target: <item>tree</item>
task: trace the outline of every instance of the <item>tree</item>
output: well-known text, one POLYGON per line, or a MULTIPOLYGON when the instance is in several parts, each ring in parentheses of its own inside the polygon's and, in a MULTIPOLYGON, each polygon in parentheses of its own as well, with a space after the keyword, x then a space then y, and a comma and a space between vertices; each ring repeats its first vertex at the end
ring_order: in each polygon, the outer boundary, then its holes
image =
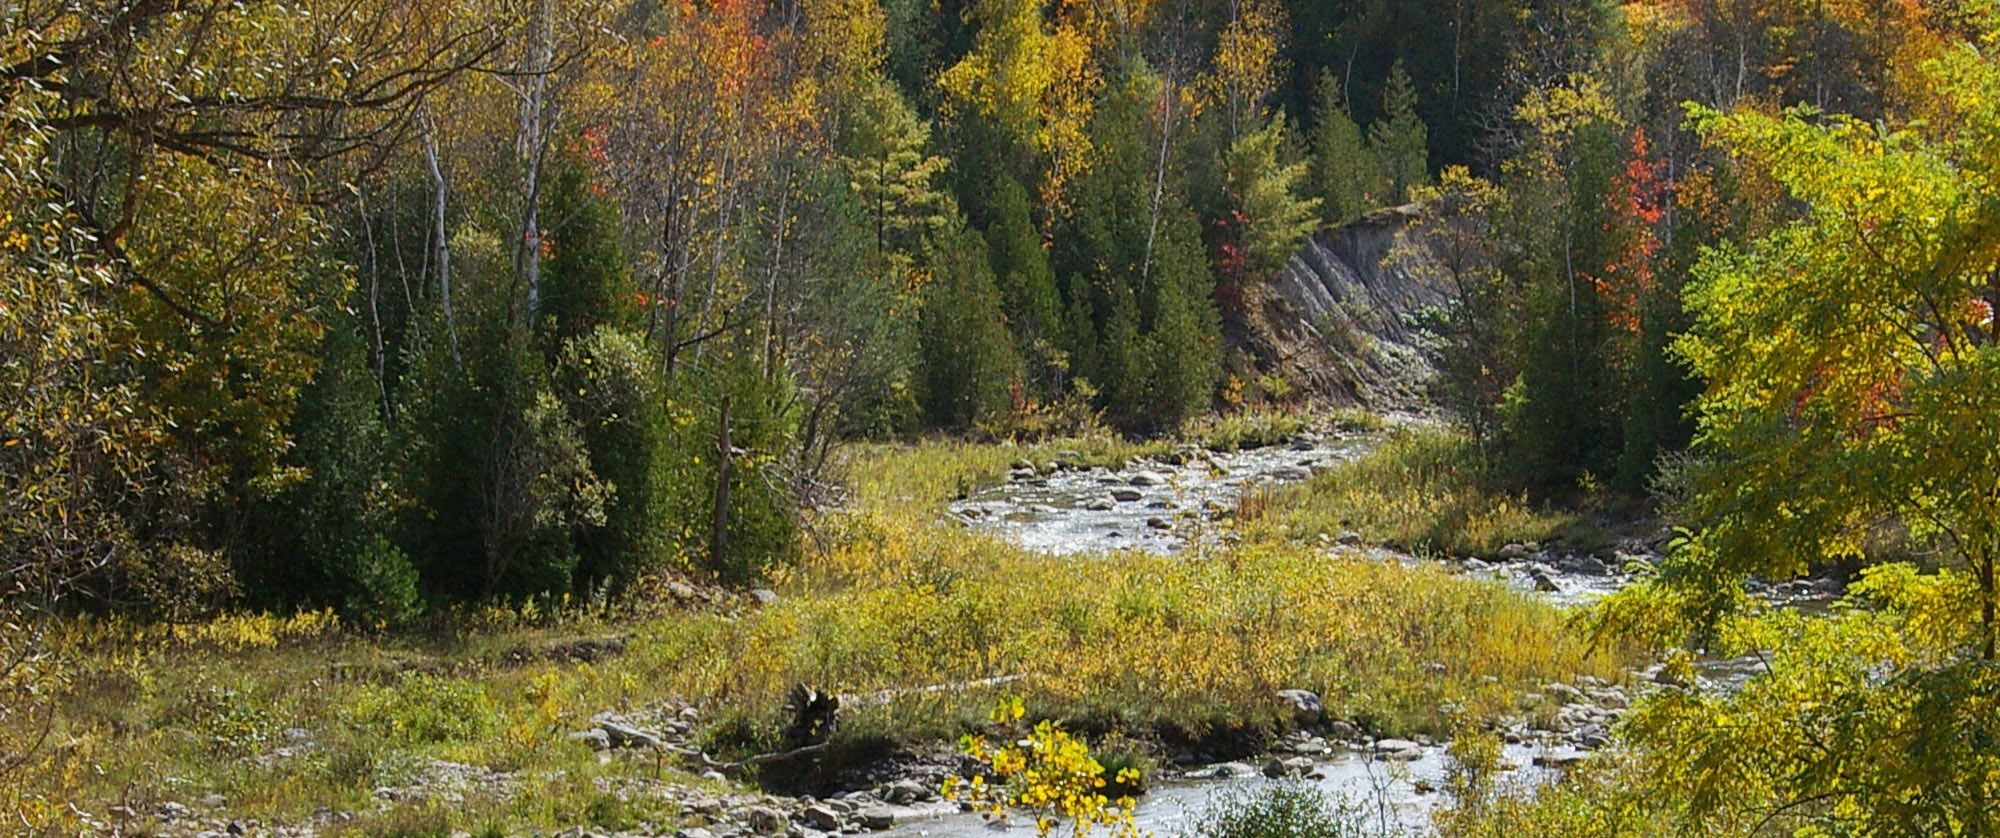
POLYGON ((1995 564, 2000 558, 2000 395, 2000 184, 1988 175, 2000 157, 2000 65, 1967 43, 1924 65, 1930 95, 1914 118, 1888 129, 1800 107, 1779 118, 1746 110, 1727 115, 1697 108, 1693 114, 1702 132, 1748 167, 1766 171, 1806 208, 1804 217, 1745 247, 1720 248, 1703 261, 1688 294, 1696 325, 1676 349, 1708 384, 1699 401, 1699 447, 1715 457, 1714 478, 1703 482, 1700 500, 1705 526, 1677 563, 1710 610, 1722 609, 1742 574, 1792 575, 1813 562, 1860 555, 1873 525, 1890 518, 1908 527, 1912 537, 1963 564, 1977 583, 1981 629, 1976 652, 1991 661, 1997 644, 1995 564))
POLYGON ((945 96, 945 113, 971 112, 992 120, 1016 142, 1045 156, 1048 162, 1042 194, 1059 197, 1067 180, 1084 168, 1089 145, 1086 129, 1091 117, 1094 95, 1104 80, 1093 58, 1095 49, 1089 25, 1075 18, 1087 8, 1081 5, 1060 4, 1064 14, 1046 15, 1047 0, 977 0, 967 13, 968 20, 978 23, 972 50, 938 76, 937 85, 945 96))
POLYGON ((1008 388, 1019 368, 1003 319, 1000 295, 994 284, 985 243, 974 232, 961 229, 938 238, 926 256, 924 270, 930 276, 924 292, 920 334, 926 415, 933 426, 964 429, 1009 410, 1008 388))
POLYGON ((1298 189, 1309 168, 1305 161, 1287 162, 1280 160, 1287 141, 1287 122, 1281 110, 1264 126, 1241 136, 1227 151, 1226 160, 1230 190, 1240 218, 1240 237, 1248 258, 1249 281, 1259 281, 1280 270, 1317 226, 1321 199, 1301 197, 1298 189))
POLYGON ((1338 225, 1353 221, 1387 200, 1387 189, 1379 160, 1370 153, 1343 94, 1341 80, 1323 71, 1318 81, 1311 136, 1312 155, 1308 178, 1308 193, 1319 200, 1321 217, 1325 224, 1338 225))
POLYGON ((1423 211, 1391 252, 1390 259, 1402 269, 1448 290, 1448 301, 1425 326, 1438 338, 1433 360, 1439 376, 1433 387, 1434 396, 1466 425, 1476 443, 1485 450, 1495 436, 1498 425, 1497 411, 1517 372, 1515 347, 1523 340, 1509 306, 1521 289, 1504 273, 1495 219, 1506 211, 1504 191, 1456 166, 1445 169, 1436 187, 1420 187, 1412 197, 1423 211))
POLYGON ((1386 179, 1386 200, 1399 202, 1408 200, 1412 189, 1429 182, 1427 126, 1417 114, 1418 96, 1415 87, 1399 60, 1392 68, 1382 101, 1383 116, 1369 127, 1368 143, 1386 179))
POLYGON ((1068 364, 1058 348, 1062 343, 1061 301, 1043 238, 1030 219, 1031 206, 1026 189, 1013 179, 1002 174, 993 185, 991 200, 994 223, 985 231, 1006 318, 1023 359, 1033 362, 1028 372, 1036 378, 1041 396, 1059 396, 1068 364))

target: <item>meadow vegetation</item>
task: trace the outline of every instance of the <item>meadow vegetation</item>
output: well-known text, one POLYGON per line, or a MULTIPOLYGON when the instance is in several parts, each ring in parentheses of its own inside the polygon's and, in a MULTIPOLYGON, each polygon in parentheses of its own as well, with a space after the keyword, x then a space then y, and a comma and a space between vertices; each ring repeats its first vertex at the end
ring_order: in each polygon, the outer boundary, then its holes
POLYGON ((488 824, 500 829, 625 818, 667 822, 675 813, 617 810, 601 785, 628 776, 691 779, 649 757, 600 765, 588 749, 563 739, 598 711, 676 699, 703 708, 708 751, 734 757, 779 748, 786 690, 799 683, 856 697, 827 759, 862 760, 901 746, 925 747, 980 730, 996 697, 1020 696, 1031 715, 1154 752, 1171 745, 1242 755, 1261 747, 1283 722, 1275 689, 1315 689, 1333 713, 1380 735, 1447 734, 1462 723, 1508 710, 1525 686, 1578 673, 1617 678, 1620 663, 1566 633, 1563 613, 1518 592, 1455 577, 1442 568, 1357 553, 1339 558, 1277 542, 1211 548, 1180 558, 1131 553, 1053 559, 941 521, 942 504, 966 487, 1003 475, 1013 461, 1069 457, 1111 464, 1153 449, 1097 438, 1018 447, 942 442, 865 450, 850 464, 854 501, 815 525, 824 545, 772 582, 779 598, 759 607, 747 597, 687 608, 631 603, 614 608, 544 600, 457 612, 424 628, 379 634, 316 611, 289 618, 238 616, 177 628, 99 619, 63 623, 64 682, 46 767, 14 792, 53 810, 59 800, 99 814, 115 802, 226 796, 233 812, 283 822, 325 806, 367 813, 352 829, 384 834, 440 816, 416 802, 375 807, 373 790, 414 781, 438 759, 507 774, 515 794, 473 792, 448 815, 454 827, 488 824), (622 636, 624 652, 587 662, 534 652, 577 639, 622 636), (314 743, 294 759, 269 758, 295 736, 314 743), (992 685, 930 691, 911 689, 986 681, 992 685))
POLYGON ((1364 540, 1423 556, 1493 556, 1510 543, 1537 542, 1583 550, 1593 549, 1609 537, 1587 507, 1558 506, 1534 500, 1495 477, 1474 441, 1461 430, 1445 425, 1395 426, 1369 451, 1318 473, 1310 481, 1251 493, 1239 503, 1246 535, 1311 543, 1353 532, 1364 540))

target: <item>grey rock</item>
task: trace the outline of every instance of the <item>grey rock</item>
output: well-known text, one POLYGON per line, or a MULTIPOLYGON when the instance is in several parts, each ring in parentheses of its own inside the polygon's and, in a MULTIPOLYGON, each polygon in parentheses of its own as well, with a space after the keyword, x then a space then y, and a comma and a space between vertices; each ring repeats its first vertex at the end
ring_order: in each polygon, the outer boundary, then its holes
POLYGON ((1357 532, 1350 530, 1343 530, 1335 537, 1335 543, 1340 546, 1347 547, 1360 547, 1364 542, 1363 537, 1357 532))
POLYGON ((934 796, 933 790, 917 780, 911 779, 903 779, 890 784, 884 793, 884 797, 891 802, 904 805, 929 800, 934 796))
POLYGON ((841 818, 839 814, 826 804, 813 804, 802 810, 798 815, 799 820, 809 827, 823 831, 839 831, 841 824, 841 818))
POLYGON ((1593 556, 1586 555, 1567 556, 1558 561, 1558 567, 1564 572, 1583 575, 1600 576, 1606 576, 1611 574, 1611 569, 1602 561, 1593 556))
POLYGON ((896 813, 891 808, 880 806, 866 806, 857 810, 854 817, 862 827, 869 830, 883 830, 894 826, 896 819, 896 813))
POLYGON ((720 817, 724 812, 726 807, 721 800, 712 798, 696 798, 688 801, 685 805, 686 810, 711 817, 720 817))
POLYGON ((1313 725, 1320 721, 1324 713, 1324 706, 1320 698, 1316 693, 1302 689, 1284 689, 1277 692, 1277 697, 1290 713, 1294 723, 1303 726, 1313 725))
POLYGON ((1509 543, 1501 548, 1498 557, 1504 560, 1517 560, 1527 557, 1532 551, 1523 543, 1509 543))
POLYGON ((604 729, 588 729, 590 730, 575 731, 568 734, 567 739, 574 742, 581 742, 588 745, 592 750, 599 751, 606 750, 611 747, 611 740, 609 735, 604 729))
POLYGON ((610 745, 619 748, 657 748, 663 744, 659 737, 630 725, 607 719, 599 723, 600 730, 607 735, 610 745))
POLYGON ((1116 508, 1115 503, 1112 499, 1100 497, 1092 500, 1084 508, 1089 511, 1100 512, 1112 511, 1116 508))
POLYGON ((1276 779, 1292 776, 1302 776, 1312 772, 1316 766, 1311 757, 1299 756, 1290 757, 1274 757, 1265 763, 1263 770, 1264 776, 1276 779))
POLYGON ((220 794, 210 794, 201 798, 201 803, 204 807, 214 809, 221 808, 227 805, 227 798, 220 794))
POLYGON ((1335 720, 1326 725, 1326 732, 1328 736, 1342 740, 1351 741, 1360 737, 1360 732, 1358 728, 1349 722, 1341 720, 1335 720))
POLYGON ((1471 572, 1483 572, 1488 570, 1492 567, 1489 563, 1477 558, 1467 558, 1464 563, 1464 567, 1471 572))
POLYGON ((1258 773, 1257 769, 1248 764, 1240 762, 1228 762, 1207 766, 1203 768, 1188 772, 1186 776, 1192 779, 1223 779, 1252 777, 1258 773))
POLYGON ((1272 469, 1268 474, 1275 479, 1287 481, 1297 481, 1309 479, 1312 475, 1312 469, 1303 466, 1287 465, 1272 469))
POLYGON ((707 829, 699 827, 691 827, 676 831, 673 838, 717 838, 716 834, 707 829))
POLYGON ((1141 492, 1135 489, 1127 488, 1112 488, 1109 493, 1111 498, 1119 502, 1131 502, 1140 500, 1143 496, 1141 492))
POLYGON ((1408 761, 1422 758, 1422 746, 1415 741, 1399 739, 1382 739, 1374 743, 1372 750, 1377 757, 1391 760, 1408 761))
POLYGON ((1171 529, 1171 524, 1163 518, 1159 517, 1150 517, 1147 522, 1147 527, 1157 530, 1166 530, 1171 529))
POLYGON ((1536 590, 1545 593, 1561 593, 1561 587, 1551 574, 1539 568, 1529 573, 1535 585, 1536 590))
POLYGON ((1162 485, 1166 483, 1166 479, 1156 472, 1148 471, 1140 471, 1130 476, 1127 482, 1133 486, 1145 487, 1162 485))
POLYGON ((768 605, 777 602, 780 598, 778 594, 772 590, 759 588, 760 589, 753 589, 750 594, 759 604, 768 605))
POLYGON ((784 831, 786 824, 786 818, 776 809, 764 806, 757 806, 749 808, 746 820, 751 829, 759 834, 772 835, 784 831))

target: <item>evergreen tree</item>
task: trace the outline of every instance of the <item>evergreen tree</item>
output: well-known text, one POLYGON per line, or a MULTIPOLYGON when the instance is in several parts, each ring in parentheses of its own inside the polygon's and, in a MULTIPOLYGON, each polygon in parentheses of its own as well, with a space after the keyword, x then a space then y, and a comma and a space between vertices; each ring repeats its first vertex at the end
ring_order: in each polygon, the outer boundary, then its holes
POLYGON ((992 259, 992 266, 1012 331, 1024 348, 1036 341, 1055 338, 1060 332, 1059 297, 1047 251, 1030 215, 1030 201, 1026 189, 1010 176, 1001 175, 992 184, 991 203, 994 222, 985 232, 992 259))
POLYGON ((633 324, 639 309, 632 298, 637 289, 630 276, 616 209, 612 202, 593 191, 590 170, 574 153, 559 155, 553 162, 552 180, 544 194, 546 205, 540 217, 549 225, 542 238, 550 252, 541 269, 540 313, 544 319, 542 326, 552 352, 570 340, 588 335, 601 326, 617 327, 633 324))
POLYGON ((1003 318, 1001 298, 994 282, 984 240, 963 227, 940 236, 927 253, 928 284, 924 291, 920 336, 926 418, 934 427, 967 428, 1008 409, 1009 385, 1019 368, 1003 318))
POLYGON ((1240 233, 1252 282, 1279 271, 1318 224, 1319 199, 1299 196, 1298 183, 1307 174, 1307 162, 1286 162, 1279 159, 1286 145, 1287 129, 1284 113, 1279 111, 1266 125, 1242 135, 1227 153, 1226 160, 1232 195, 1240 215, 1240 233))
POLYGON ((1344 97, 1340 80, 1323 70, 1318 81, 1311 146, 1312 156, 1307 185, 1309 194, 1320 199, 1320 216, 1325 224, 1338 225, 1353 221, 1379 204, 1387 202, 1387 189, 1378 159, 1370 151, 1344 97))
POLYGON ((1370 126, 1368 144, 1386 180, 1386 200, 1396 202, 1408 201, 1412 188, 1429 183, 1428 156, 1428 129, 1417 112, 1418 96, 1412 81, 1399 60, 1392 68, 1387 86, 1383 90, 1382 117, 1370 126))
POLYGON ((359 322, 344 316, 331 325, 322 341, 320 370, 302 394, 291 424, 295 445, 287 457, 301 478, 253 505, 245 526, 245 544, 237 553, 236 576, 255 603, 271 608, 332 607, 365 623, 398 622, 415 615, 421 606, 415 567, 382 535, 389 518, 384 489, 386 436, 375 379, 368 368, 359 322))
POLYGON ((665 396, 642 334, 606 326, 566 342, 557 359, 555 389, 576 424, 588 454, 591 472, 604 482, 608 496, 601 525, 581 526, 572 534, 579 558, 573 588, 587 594, 600 585, 620 585, 666 557, 667 465, 673 452, 669 448, 665 396))

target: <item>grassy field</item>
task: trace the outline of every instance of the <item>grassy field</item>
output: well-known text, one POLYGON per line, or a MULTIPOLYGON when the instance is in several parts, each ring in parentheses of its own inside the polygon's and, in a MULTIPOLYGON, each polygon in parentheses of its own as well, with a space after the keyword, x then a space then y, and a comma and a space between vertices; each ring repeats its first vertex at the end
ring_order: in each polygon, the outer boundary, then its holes
POLYGON ((1366 541, 1421 555, 1446 557, 1493 556, 1509 543, 1559 543, 1571 549, 1590 550, 1606 542, 1609 535, 1581 512, 1533 504, 1525 495, 1492 488, 1472 442, 1459 432, 1444 426, 1413 426, 1385 430, 1382 442, 1367 454, 1318 473, 1312 480, 1259 493, 1243 499, 1240 510, 1246 534, 1262 539, 1310 542, 1352 531, 1366 541))
POLYGON ((856 758, 898 745, 937 742, 974 727, 1001 693, 1025 697, 1031 713, 1144 742, 1209 741, 1254 748, 1279 722, 1273 690, 1298 687, 1320 692, 1330 711, 1383 735, 1448 734, 1461 721, 1506 711, 1526 687, 1577 674, 1615 677, 1620 664, 1565 632, 1563 613, 1516 592, 1450 575, 1444 568, 1366 557, 1333 558, 1275 539, 1183 558, 1122 554, 1055 559, 936 521, 946 499, 1004 475, 1015 461, 1110 463, 1164 448, 1095 439, 1019 448, 942 442, 862 451, 851 467, 854 501, 818 524, 820 548, 771 582, 779 598, 761 606, 745 595, 672 606, 664 594, 606 613, 554 606, 466 612, 433 630, 384 635, 355 631, 327 615, 225 617, 201 626, 159 627, 80 621, 61 626, 66 685, 42 770, 18 774, 14 799, 45 807, 69 804, 100 819, 117 803, 224 796, 232 813, 284 823, 325 807, 363 813, 343 828, 361 835, 421 834, 441 818, 457 828, 503 832, 574 824, 672 820, 674 811, 635 811, 609 790, 635 778, 691 779, 649 760, 607 762, 563 737, 601 711, 684 702, 700 709, 707 748, 722 755, 776 748, 785 692, 797 683, 846 694, 906 691, 857 710, 840 728, 838 751, 856 758), (378 803, 375 790, 410 783, 440 760, 505 777, 498 788, 474 787, 446 810, 434 802, 378 803), (585 656, 550 652, 611 635, 622 639, 623 653, 585 656), (1001 687, 921 692, 910 688, 1006 677, 1001 687), (271 758, 294 740, 312 743, 293 758, 271 758))

